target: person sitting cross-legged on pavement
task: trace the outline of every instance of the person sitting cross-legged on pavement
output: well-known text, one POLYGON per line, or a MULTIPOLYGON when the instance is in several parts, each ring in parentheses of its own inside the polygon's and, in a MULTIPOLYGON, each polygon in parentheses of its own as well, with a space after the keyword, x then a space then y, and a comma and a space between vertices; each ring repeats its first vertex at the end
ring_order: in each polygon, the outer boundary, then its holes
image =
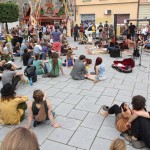
POLYGON ((46 66, 47 74, 42 76, 43 77, 58 77, 60 73, 61 70, 62 75, 65 75, 63 71, 62 64, 62 62, 60 58, 58 58, 58 53, 54 52, 53 52, 50 59, 47 61, 46 59, 45 64, 48 63, 48 67, 46 64, 47 68, 46 66))
POLYGON ((73 79, 78 80, 85 80, 83 79, 87 78, 88 74, 87 76, 88 73, 85 67, 84 61, 85 63, 86 61, 86 57, 84 55, 80 55, 79 59, 75 61, 73 68, 70 74, 73 79))
POLYGON ((12 66, 9 62, 8 64, 6 64, 4 68, 5 68, 3 72, 2 78, 2 82, 3 86, 7 83, 13 84, 12 85, 14 89, 15 89, 19 81, 21 81, 25 83, 27 82, 24 78, 23 73, 20 73, 12 70, 12 66))
POLYGON ((12 85, 8 83, 6 84, 5 84, 1 90, 0 108, 0 114, 1 118, 0 119, 0 123, 4 124, 5 125, 15 125, 20 123, 21 120, 22 122, 25 116, 25 111, 27 108, 27 106, 25 102, 26 102, 28 98, 26 97, 28 96, 16 96, 16 94, 12 85))
POLYGON ((40 54, 37 53, 35 56, 35 60, 33 62, 33 66, 37 67, 36 68, 36 74, 39 75, 44 74, 44 65, 42 61, 41 59, 40 61, 40 54))
POLYGON ((101 81, 106 79, 105 65, 102 63, 102 58, 98 57, 97 58, 95 62, 94 71, 95 69, 95 75, 91 75, 91 74, 88 75, 88 79, 93 80, 95 82, 101 81))
POLYGON ((29 103, 28 104, 29 115, 28 118, 28 122, 27 126, 24 127, 29 128, 31 127, 31 123, 34 118, 34 121, 33 126, 35 127, 41 123, 42 122, 49 119, 53 127, 56 128, 60 127, 60 125, 54 122, 54 118, 55 114, 52 110, 52 107, 50 102, 47 98, 46 94, 45 94, 40 90, 35 90, 33 93, 33 95, 34 101, 32 101, 29 103))

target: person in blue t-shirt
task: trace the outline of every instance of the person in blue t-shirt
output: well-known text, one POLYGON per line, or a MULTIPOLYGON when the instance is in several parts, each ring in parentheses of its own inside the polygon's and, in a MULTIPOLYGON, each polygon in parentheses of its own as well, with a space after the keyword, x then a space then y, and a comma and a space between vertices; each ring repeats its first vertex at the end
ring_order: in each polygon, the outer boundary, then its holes
POLYGON ((98 57, 97 58, 95 62, 94 71, 95 69, 95 75, 91 75, 90 73, 87 77, 89 79, 94 81, 95 82, 101 81, 106 79, 106 75, 105 66, 102 62, 102 58, 98 57))

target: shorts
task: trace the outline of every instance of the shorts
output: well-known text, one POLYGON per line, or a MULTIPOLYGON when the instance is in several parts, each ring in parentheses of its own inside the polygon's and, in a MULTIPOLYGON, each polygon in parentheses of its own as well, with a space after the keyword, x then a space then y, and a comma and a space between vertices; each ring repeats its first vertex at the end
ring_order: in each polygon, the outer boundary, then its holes
POLYGON ((53 45, 53 50, 56 51, 61 51, 61 43, 59 42, 54 42, 53 45))

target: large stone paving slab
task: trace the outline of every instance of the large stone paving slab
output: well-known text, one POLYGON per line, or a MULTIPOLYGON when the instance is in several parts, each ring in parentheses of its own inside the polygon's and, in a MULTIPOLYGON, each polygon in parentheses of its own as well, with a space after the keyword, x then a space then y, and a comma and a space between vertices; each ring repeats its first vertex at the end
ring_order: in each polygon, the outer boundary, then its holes
POLYGON ((81 126, 93 129, 98 130, 100 127, 104 119, 104 117, 96 113, 89 113, 84 120, 81 125, 81 126))
POLYGON ((96 138, 94 141, 94 142, 90 150, 99 150, 97 149, 102 150, 109 150, 109 149, 111 142, 112 141, 100 138, 96 138))
POLYGON ((54 141, 62 143, 67 144, 67 143, 70 139, 74 133, 73 131, 64 129, 62 128, 57 128, 59 129, 55 129, 52 134, 47 138, 50 139, 54 141))
POLYGON ((76 148, 69 146, 67 146, 67 145, 52 141, 48 140, 46 140, 41 147, 41 150, 76 150, 76 148))
POLYGON ((89 129, 87 128, 79 127, 75 134, 73 136, 68 144, 79 148, 85 149, 89 149, 92 143, 97 132, 96 130, 89 129))

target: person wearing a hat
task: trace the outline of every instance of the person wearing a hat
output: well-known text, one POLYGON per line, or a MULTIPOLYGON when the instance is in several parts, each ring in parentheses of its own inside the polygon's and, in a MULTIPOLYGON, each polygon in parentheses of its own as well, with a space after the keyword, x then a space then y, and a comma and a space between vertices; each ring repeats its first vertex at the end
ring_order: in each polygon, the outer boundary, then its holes
POLYGON ((0 123, 4 125, 13 125, 18 124, 23 120, 25 115, 25 111, 27 108, 27 106, 25 102, 26 102, 28 98, 26 97, 28 96, 16 96, 16 94, 12 85, 8 83, 6 84, 5 84, 1 90, 0 108, 0 123))

